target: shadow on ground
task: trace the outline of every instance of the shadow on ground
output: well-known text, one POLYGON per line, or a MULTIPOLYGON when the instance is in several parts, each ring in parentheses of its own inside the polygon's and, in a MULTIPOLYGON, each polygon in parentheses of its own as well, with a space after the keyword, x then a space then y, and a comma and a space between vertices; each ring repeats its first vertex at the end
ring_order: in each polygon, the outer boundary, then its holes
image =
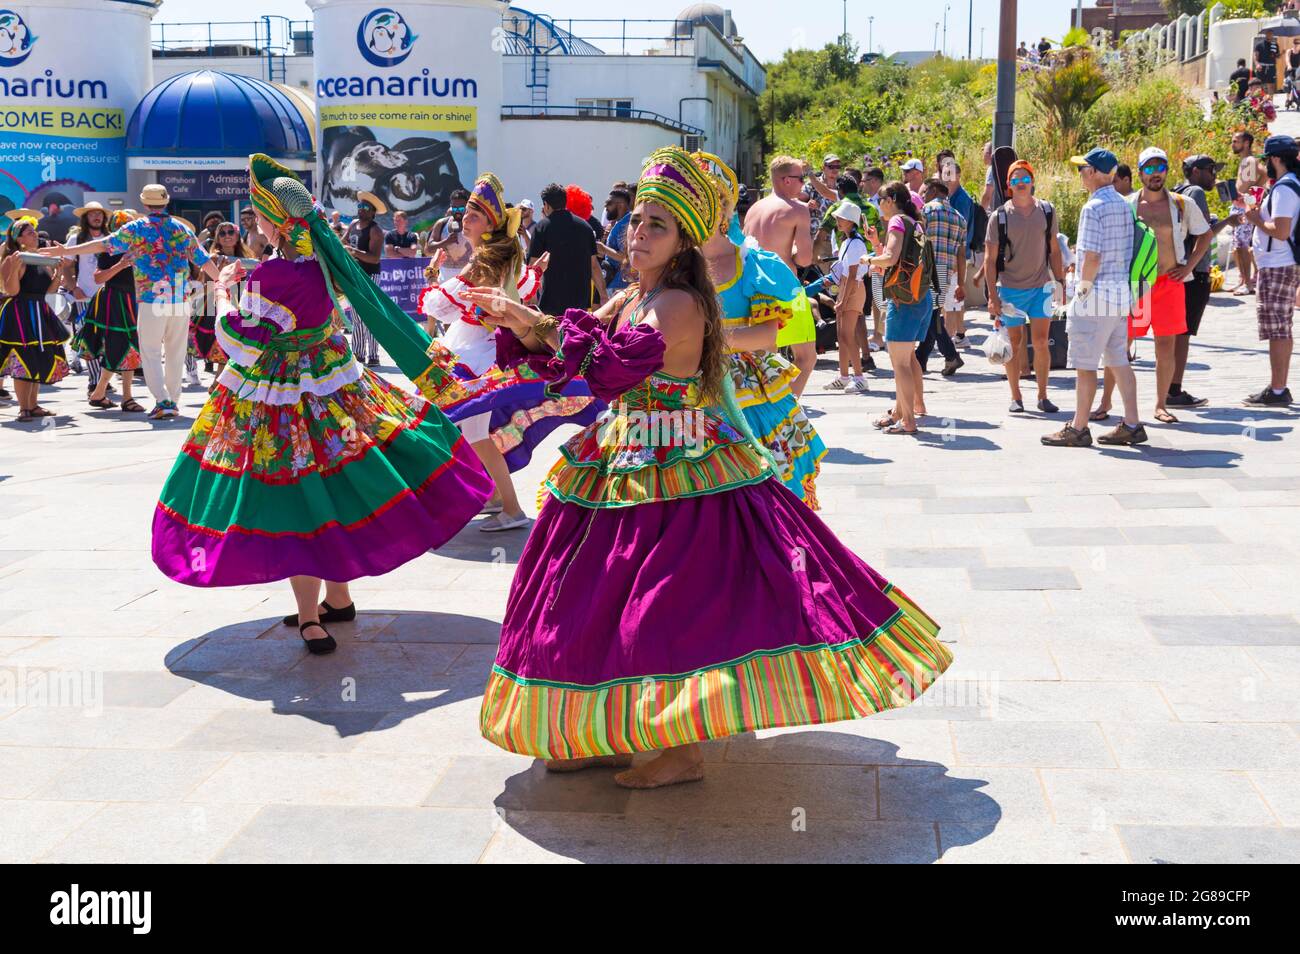
POLYGON ((375 609, 360 613, 355 623, 332 623, 327 627, 339 645, 335 653, 318 657, 308 653, 296 628, 285 627, 277 617, 230 625, 177 645, 166 655, 165 666, 173 674, 224 693, 271 704, 273 713, 303 717, 334 728, 340 738, 387 729, 428 710, 482 695, 501 632, 498 621, 460 615, 419 612, 387 612, 375 609))
POLYGON ((813 729, 786 732, 759 740, 751 733, 708 743, 704 781, 649 791, 630 792, 614 785, 612 768, 565 774, 548 774, 540 762, 508 778, 494 804, 502 820, 516 836, 549 853, 583 862, 788 863, 933 863, 949 848, 976 842, 992 832, 1003 816, 997 800, 980 791, 987 781, 950 775, 947 767, 934 762, 899 758, 897 745, 874 739, 856 722, 856 734, 813 729))

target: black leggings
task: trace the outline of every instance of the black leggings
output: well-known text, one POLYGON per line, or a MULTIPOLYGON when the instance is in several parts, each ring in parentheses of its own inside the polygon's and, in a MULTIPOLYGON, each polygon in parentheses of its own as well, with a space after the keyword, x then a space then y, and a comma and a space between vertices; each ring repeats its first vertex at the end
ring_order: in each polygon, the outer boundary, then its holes
POLYGON ((932 318, 925 339, 918 344, 915 356, 924 373, 929 358, 936 345, 942 356, 949 361, 957 360, 957 350, 946 328, 943 312, 936 308, 932 314, 932 318))

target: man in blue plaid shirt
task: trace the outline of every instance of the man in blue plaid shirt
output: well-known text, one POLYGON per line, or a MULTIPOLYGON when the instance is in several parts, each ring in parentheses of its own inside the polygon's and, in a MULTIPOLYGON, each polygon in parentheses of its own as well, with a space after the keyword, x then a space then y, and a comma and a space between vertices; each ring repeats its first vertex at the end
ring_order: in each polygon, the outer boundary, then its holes
POLYGON ((935 310, 931 329, 918 349, 917 358, 923 369, 936 342, 945 359, 944 376, 951 376, 964 364, 946 327, 945 313, 957 311, 964 295, 967 241, 967 221, 950 203, 948 186, 939 179, 931 178, 923 182, 923 196, 926 202, 922 210, 926 232, 933 248, 938 292, 935 296, 935 310))
POLYGON ((1127 353, 1128 316, 1132 306, 1129 276, 1134 236, 1134 211, 1114 189, 1113 180, 1118 158, 1108 150, 1098 148, 1070 160, 1078 167, 1082 185, 1092 194, 1080 213, 1076 251, 1080 264, 1075 298, 1069 303, 1067 329, 1069 340, 1067 366, 1077 371, 1076 408, 1073 420, 1061 430, 1040 439, 1044 445, 1078 447, 1093 444, 1087 422, 1097 387, 1097 373, 1101 366, 1113 371, 1124 407, 1124 420, 1112 431, 1098 438, 1104 444, 1139 444, 1148 439, 1138 416, 1136 381, 1127 353))

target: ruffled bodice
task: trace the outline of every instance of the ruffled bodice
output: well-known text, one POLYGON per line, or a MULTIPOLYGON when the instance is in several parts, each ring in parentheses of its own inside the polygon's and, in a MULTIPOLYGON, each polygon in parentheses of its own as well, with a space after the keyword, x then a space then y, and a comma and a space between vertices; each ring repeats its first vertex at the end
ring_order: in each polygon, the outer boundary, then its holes
MULTIPOLYGON (((457 363, 463 366, 462 377, 483 375, 493 365, 496 353, 494 326, 485 323, 465 296, 468 284, 457 276, 425 288, 421 293, 419 301, 420 312, 437 322, 443 330, 438 339, 442 346, 454 355, 457 363)), ((524 267, 517 282, 516 290, 520 301, 526 304, 536 297, 541 285, 541 271, 532 267, 524 267)))
POLYGON ((582 374, 595 395, 610 404, 603 414, 561 447, 561 458, 544 481, 544 490, 560 500, 591 508, 623 507, 717 493, 772 477, 765 458, 717 408, 702 399, 699 377, 679 378, 662 372, 665 343, 657 329, 629 322, 609 333, 591 313, 571 308, 560 322, 561 348, 553 355, 528 355, 510 332, 498 332, 498 363, 513 364, 524 360, 545 380, 558 384, 582 374))
MULTIPOLYGON (((793 305, 800 288, 798 279, 781 258, 774 253, 750 246, 738 246, 736 250, 736 273, 730 281, 719 286, 718 291, 723 313, 724 328, 732 329, 750 327, 774 320, 780 328, 793 316, 793 305)), ((738 404, 743 408, 774 402, 792 394, 791 385, 799 376, 799 370, 777 351, 729 351, 729 367, 738 404)))

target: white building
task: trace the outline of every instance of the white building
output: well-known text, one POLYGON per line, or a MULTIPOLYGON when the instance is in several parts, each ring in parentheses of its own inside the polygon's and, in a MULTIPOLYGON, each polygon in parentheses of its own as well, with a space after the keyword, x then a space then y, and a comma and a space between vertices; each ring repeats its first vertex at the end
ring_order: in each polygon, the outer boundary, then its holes
MULTIPOLYGON (((502 72, 499 148, 485 149, 478 162, 502 177, 512 198, 535 197, 548 181, 579 182, 600 200, 611 181, 635 179, 644 157, 659 145, 674 143, 715 153, 737 169, 743 180, 754 181, 761 152, 758 97, 767 82, 764 68, 745 45, 730 12, 713 3, 695 3, 671 20, 558 20, 502 3, 501 31, 491 38, 502 72)), ((313 23, 269 16, 247 24, 167 23, 165 2, 153 26, 153 81, 157 84, 176 74, 203 68, 247 75, 314 94, 313 23)))

